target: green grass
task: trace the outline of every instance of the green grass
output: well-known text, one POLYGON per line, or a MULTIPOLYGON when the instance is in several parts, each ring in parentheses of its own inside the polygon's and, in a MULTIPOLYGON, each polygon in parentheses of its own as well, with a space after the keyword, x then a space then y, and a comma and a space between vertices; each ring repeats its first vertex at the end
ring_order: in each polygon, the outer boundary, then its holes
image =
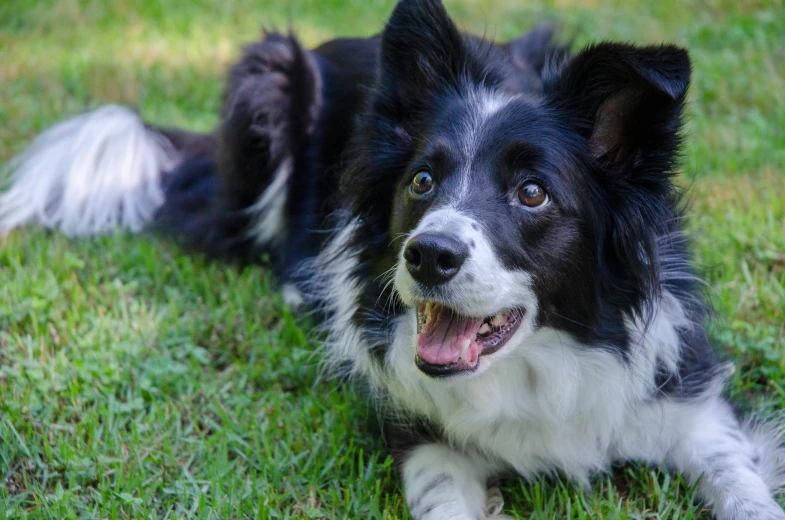
MULTIPOLYGON (((407 518, 394 468, 384 456, 372 407, 343 384, 319 380, 311 332, 285 308, 265 270, 207 263, 155 238, 122 236, 76 241, 38 230, 22 230, 0 243, 0 518, 407 518)), ((689 47, 694 60, 684 184, 690 186, 696 252, 718 314, 710 326, 719 352, 738 363, 730 394, 745 408, 771 409, 785 404, 785 8, 780 1, 750 0, 579 1, 454 0, 447 3, 463 27, 495 37, 510 37, 541 20, 556 20, 577 44, 605 38, 652 42, 669 40, 689 47)), ((150 121, 206 131, 215 123, 223 72, 241 43, 256 38, 260 26, 293 26, 310 45, 336 35, 369 35, 379 31, 392 0, 117 0, 9 0, 0 5, 0 162, 11 158, 34 135, 55 121, 107 102, 134 103, 150 121)), ((508 513, 519 518, 707 518, 690 489, 676 477, 630 464, 599 480, 591 494, 552 479, 533 483, 511 480, 504 485, 508 513)))

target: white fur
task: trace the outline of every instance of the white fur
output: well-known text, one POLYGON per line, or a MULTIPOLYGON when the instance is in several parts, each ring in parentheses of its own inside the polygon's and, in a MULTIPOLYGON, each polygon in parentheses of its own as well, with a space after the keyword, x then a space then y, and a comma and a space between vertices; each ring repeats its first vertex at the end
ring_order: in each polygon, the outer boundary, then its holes
POLYGON ((248 210, 254 217, 255 221, 251 228, 251 234, 258 245, 267 246, 282 239, 286 224, 284 212, 288 189, 288 182, 293 170, 292 159, 285 159, 274 174, 273 180, 262 193, 258 199, 248 210))
POLYGON ((764 453, 741 428, 729 405, 718 397, 699 404, 671 405, 662 420, 676 437, 664 459, 694 482, 700 478, 699 490, 704 499, 711 507, 718 520, 737 520, 744 519, 767 520, 785 520, 785 514, 772 495, 772 483, 766 481, 767 474, 763 469, 773 462, 764 459, 782 452, 780 447, 775 453, 764 453))
POLYGON ((752 444, 757 449, 757 454, 760 458, 760 470, 763 477, 772 492, 779 495, 785 492, 785 414, 781 411, 769 416, 759 416, 748 419, 743 426, 752 444))
POLYGON ((12 174, 12 183, 8 191, 0 195, 0 236, 19 226, 35 223, 58 230, 68 235, 81 236, 101 234, 120 228, 138 231, 153 218, 156 211, 165 201, 160 182, 161 173, 175 166, 178 158, 169 141, 161 135, 146 128, 137 114, 128 108, 110 105, 55 125, 36 138, 25 152, 10 162, 9 167, 12 174))
POLYGON ((300 309, 305 302, 304 295, 294 284, 288 283, 282 287, 282 296, 284 303, 294 310, 300 309))
POLYGON ((473 166, 471 158, 475 156, 479 144, 479 138, 482 134, 482 128, 515 97, 500 94, 496 92, 485 90, 472 90, 467 94, 473 98, 467 104, 472 110, 468 116, 463 122, 464 126, 462 133, 463 138, 461 147, 465 158, 465 167, 460 174, 460 185, 455 198, 458 203, 469 195, 470 180, 473 166))
MULTIPOLYGON (((772 422, 741 427, 721 395, 724 373, 718 372, 704 394, 681 402, 657 397, 656 373, 663 368, 676 373, 681 353, 679 331, 694 326, 678 299, 665 291, 651 306, 651 319, 629 319, 627 325, 631 343, 627 360, 601 345, 584 346, 562 331, 535 327, 537 308, 529 275, 504 270, 484 237, 488 230, 472 228, 472 219, 448 207, 429 212, 412 235, 427 230, 455 233, 477 244, 462 270, 482 272, 494 287, 488 290, 482 277, 453 279, 450 295, 473 314, 493 313, 501 308, 525 306, 528 311, 518 331, 499 352, 480 358, 480 367, 475 374, 439 379, 428 377, 415 367, 416 317, 413 309, 398 319, 389 342, 384 370, 379 370, 368 359, 367 342, 352 321, 361 284, 352 274, 357 264, 356 252, 346 248, 357 221, 343 229, 329 247, 331 259, 323 255, 322 295, 335 312, 329 326, 328 355, 346 362, 353 361, 352 372, 369 380, 396 420, 422 416, 440 427, 444 443, 420 445, 403 462, 404 487, 415 519, 486 518, 493 516, 480 510, 488 497, 479 490, 487 478, 510 467, 525 477, 558 472, 587 487, 596 473, 606 471, 613 462, 636 460, 677 468, 692 482, 700 480, 699 492, 721 520, 785 519, 772 494, 783 482, 782 430, 771 427, 772 422)), ((411 306, 417 302, 416 288, 399 261, 394 280, 402 301, 411 306)))
MULTIPOLYGON (((612 461, 625 425, 654 389, 653 378, 647 381, 634 375, 631 369, 609 350, 584 348, 565 333, 546 328, 534 330, 533 326, 521 327, 501 351, 480 359, 482 372, 469 376, 437 381, 422 374, 413 363, 414 356, 415 318, 400 321, 390 355, 391 374, 384 383, 399 407, 438 421, 454 444, 465 447, 476 446, 499 457, 526 477, 558 470, 582 485, 588 485, 592 475, 607 468, 612 461)), ((646 364, 653 370, 656 359, 644 355, 647 349, 641 348, 635 371, 643 371, 646 364)), ((661 315, 654 323, 668 320, 669 316, 661 315)))
POLYGON ((366 377, 377 380, 380 376, 370 359, 368 350, 371 346, 353 321, 361 288, 361 282, 353 275, 358 263, 356 252, 349 247, 349 243, 359 224, 358 220, 352 220, 342 226, 315 260, 302 263, 302 272, 310 276, 302 286, 307 301, 318 302, 321 306, 321 311, 329 317, 324 327, 328 337, 323 341, 322 348, 325 353, 322 360, 330 374, 347 375, 366 377))
POLYGON ((457 520, 476 520, 497 513, 500 505, 495 494, 489 504, 486 480, 494 467, 480 456, 461 453, 443 444, 432 443, 421 445, 408 454, 403 464, 402 473, 407 502, 412 516, 419 520, 435 520, 451 518, 457 520))

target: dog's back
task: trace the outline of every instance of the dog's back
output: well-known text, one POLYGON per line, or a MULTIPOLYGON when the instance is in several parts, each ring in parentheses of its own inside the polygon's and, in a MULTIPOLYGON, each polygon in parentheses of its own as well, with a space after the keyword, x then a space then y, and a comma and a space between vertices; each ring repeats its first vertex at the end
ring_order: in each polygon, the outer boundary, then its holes
MULTIPOLYGON (((346 148, 377 72, 380 37, 332 40, 310 51, 303 48, 294 36, 267 32, 260 41, 249 44, 227 75, 219 123, 214 133, 204 134, 147 125, 134 110, 110 105, 59 124, 43 133, 24 153, 11 162, 12 185, 0 198, 0 234, 33 222, 75 236, 101 234, 124 228, 137 233, 151 225, 182 241, 188 247, 217 258, 256 262, 265 254, 283 278, 289 278, 303 259, 316 255, 326 236, 322 231, 336 207, 336 190, 346 148)), ((511 62, 509 89, 538 90, 546 56, 567 51, 555 43, 552 29, 542 26, 500 47, 511 62)))

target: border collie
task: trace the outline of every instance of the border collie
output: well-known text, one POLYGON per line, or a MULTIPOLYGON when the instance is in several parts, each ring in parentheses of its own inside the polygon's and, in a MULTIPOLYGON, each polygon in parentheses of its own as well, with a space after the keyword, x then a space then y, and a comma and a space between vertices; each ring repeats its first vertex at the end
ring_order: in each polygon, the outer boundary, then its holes
POLYGON ((127 228, 136 231, 153 222, 193 247, 219 257, 254 261, 268 256, 287 287, 287 298, 316 307, 327 332, 324 355, 333 373, 348 374, 367 382, 382 411, 387 442, 399 465, 411 515, 418 519, 498 519, 501 499, 487 484, 508 471, 527 477, 554 472, 583 485, 615 463, 631 460, 666 466, 685 475, 719 519, 785 520, 774 496, 784 485, 780 429, 771 421, 740 421, 720 392, 733 367, 715 360, 704 327, 706 313, 681 227, 680 196, 673 181, 680 152, 683 109, 692 71, 687 53, 678 47, 600 43, 573 54, 553 43, 550 30, 542 27, 502 45, 461 34, 438 0, 401 0, 379 38, 334 40, 309 52, 292 35, 272 34, 249 46, 229 73, 218 130, 204 135, 147 126, 129 109, 110 106, 52 127, 11 164, 13 182, 0 199, 0 233, 33 222, 76 236, 127 228))

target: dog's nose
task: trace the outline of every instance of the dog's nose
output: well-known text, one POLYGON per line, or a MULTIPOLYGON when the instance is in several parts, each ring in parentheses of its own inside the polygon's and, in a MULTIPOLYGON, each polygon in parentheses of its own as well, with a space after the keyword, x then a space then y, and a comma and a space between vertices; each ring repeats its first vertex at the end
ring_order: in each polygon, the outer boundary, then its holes
POLYGON ((403 253, 407 269, 416 281, 426 286, 434 286, 445 283, 455 276, 468 257, 469 251, 465 244, 453 236, 439 233, 422 233, 410 239, 403 253))

